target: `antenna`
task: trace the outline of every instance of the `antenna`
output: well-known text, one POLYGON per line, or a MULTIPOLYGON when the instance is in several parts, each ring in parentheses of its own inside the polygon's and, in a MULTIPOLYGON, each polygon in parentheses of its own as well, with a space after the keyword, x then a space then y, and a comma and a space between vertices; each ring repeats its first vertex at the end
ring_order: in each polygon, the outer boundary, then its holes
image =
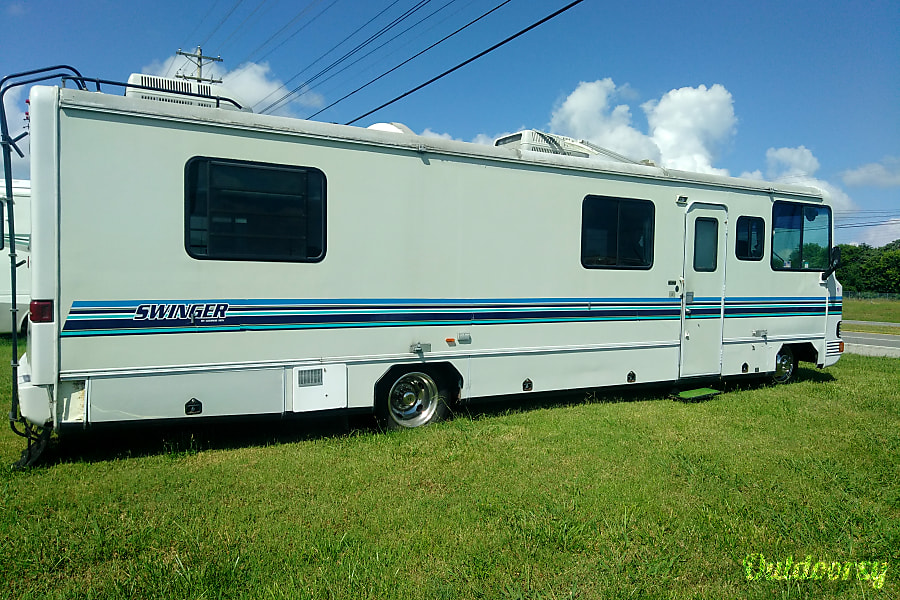
POLYGON ((179 48, 176 53, 176 55, 186 56, 196 67, 195 75, 187 75, 181 72, 176 72, 175 77, 199 82, 218 83, 222 83, 222 79, 208 78, 203 78, 202 70, 204 65, 214 62, 222 62, 223 59, 219 56, 214 57, 208 56, 203 56, 201 47, 199 45, 195 53, 190 53, 184 52, 179 48))

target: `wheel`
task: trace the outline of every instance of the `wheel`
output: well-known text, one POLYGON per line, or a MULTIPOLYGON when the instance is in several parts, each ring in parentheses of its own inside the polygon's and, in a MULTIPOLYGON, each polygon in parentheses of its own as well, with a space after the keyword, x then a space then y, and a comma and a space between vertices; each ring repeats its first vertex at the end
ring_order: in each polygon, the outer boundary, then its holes
POLYGON ((775 372, 772 376, 773 383, 780 384, 788 383, 794 377, 797 367, 798 362, 790 346, 783 345, 776 356, 775 372))
POLYGON ((444 419, 448 413, 449 389, 430 374, 422 371, 410 371, 396 375, 383 397, 379 399, 380 413, 388 428, 394 429, 418 427, 444 419))

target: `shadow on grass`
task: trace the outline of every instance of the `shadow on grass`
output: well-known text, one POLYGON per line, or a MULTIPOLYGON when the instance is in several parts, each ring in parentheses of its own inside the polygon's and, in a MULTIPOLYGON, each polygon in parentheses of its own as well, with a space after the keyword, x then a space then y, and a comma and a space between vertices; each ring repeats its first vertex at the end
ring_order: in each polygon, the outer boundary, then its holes
POLYGON ((83 432, 67 432, 61 437, 54 437, 38 463, 38 467, 77 462, 101 462, 130 458, 164 455, 181 456, 209 450, 222 450, 279 445, 314 439, 333 438, 358 433, 373 432, 379 430, 372 416, 351 416, 317 415, 304 418, 280 419, 276 417, 262 418, 233 419, 223 422, 209 421, 190 424, 174 424, 168 423, 97 427, 83 432))
MULTIPOLYGON (((200 451, 268 446, 293 443, 309 440, 379 433, 381 428, 372 414, 350 415, 321 414, 281 419, 274 417, 255 417, 182 424, 165 423, 96 427, 84 432, 68 432, 61 438, 55 437, 41 458, 38 467, 73 462, 99 462, 145 456, 194 454, 200 451)), ((594 389, 584 389, 476 399, 465 403, 454 411, 456 417, 476 419, 587 404, 602 404, 668 400, 674 391, 703 385, 710 386, 725 392, 769 387, 773 385, 768 378, 758 377, 725 381, 717 380, 679 384, 677 389, 672 383, 636 385, 594 389)), ((797 382, 810 381, 820 383, 835 381, 829 372, 811 368, 799 368, 795 377, 797 382)), ((723 398, 719 396, 690 402, 703 402, 723 398)))
POLYGON ((673 388, 671 383, 665 384, 649 384, 604 388, 594 388, 548 392, 539 392, 525 396, 518 395, 477 398, 467 402, 457 409, 457 414, 476 419, 538 410, 597 403, 602 404, 660 400, 667 397, 673 388))
MULTIPOLYGON (((345 415, 322 414, 282 419, 275 417, 249 417, 191 423, 163 423, 95 426, 86 431, 68 430, 60 437, 54 436, 35 468, 75 462, 98 462, 159 455, 181 456, 209 450, 234 449, 295 443, 313 439, 334 438, 351 435, 377 434, 383 430, 372 414, 345 415)), ((532 396, 505 396, 468 402, 454 411, 456 416, 475 419, 488 418, 505 414, 591 403, 627 402, 639 400, 657 400, 666 395, 668 387, 646 386, 635 387, 539 393, 532 396)))

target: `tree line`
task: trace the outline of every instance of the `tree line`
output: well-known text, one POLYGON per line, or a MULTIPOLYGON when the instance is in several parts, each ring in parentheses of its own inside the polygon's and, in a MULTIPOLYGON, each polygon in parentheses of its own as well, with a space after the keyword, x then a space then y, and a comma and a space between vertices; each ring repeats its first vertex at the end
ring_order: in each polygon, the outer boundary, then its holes
POLYGON ((860 292, 893 293, 900 293, 900 238, 884 246, 876 248, 865 244, 856 245, 840 244, 841 256, 841 261, 836 274, 845 291, 860 292))

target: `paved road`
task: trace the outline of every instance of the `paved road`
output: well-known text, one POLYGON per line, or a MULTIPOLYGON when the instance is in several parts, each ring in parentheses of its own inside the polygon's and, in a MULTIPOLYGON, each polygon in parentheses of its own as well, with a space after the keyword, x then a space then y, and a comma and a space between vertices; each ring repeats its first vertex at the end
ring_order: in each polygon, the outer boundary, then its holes
POLYGON ((845 352, 871 356, 881 356, 900 357, 900 335, 878 334, 844 331, 841 336, 845 343, 845 352))
POLYGON ((884 322, 861 321, 853 320, 845 320, 842 322, 847 324, 864 325, 880 326, 889 327, 896 327, 900 328, 900 323, 884 322))

